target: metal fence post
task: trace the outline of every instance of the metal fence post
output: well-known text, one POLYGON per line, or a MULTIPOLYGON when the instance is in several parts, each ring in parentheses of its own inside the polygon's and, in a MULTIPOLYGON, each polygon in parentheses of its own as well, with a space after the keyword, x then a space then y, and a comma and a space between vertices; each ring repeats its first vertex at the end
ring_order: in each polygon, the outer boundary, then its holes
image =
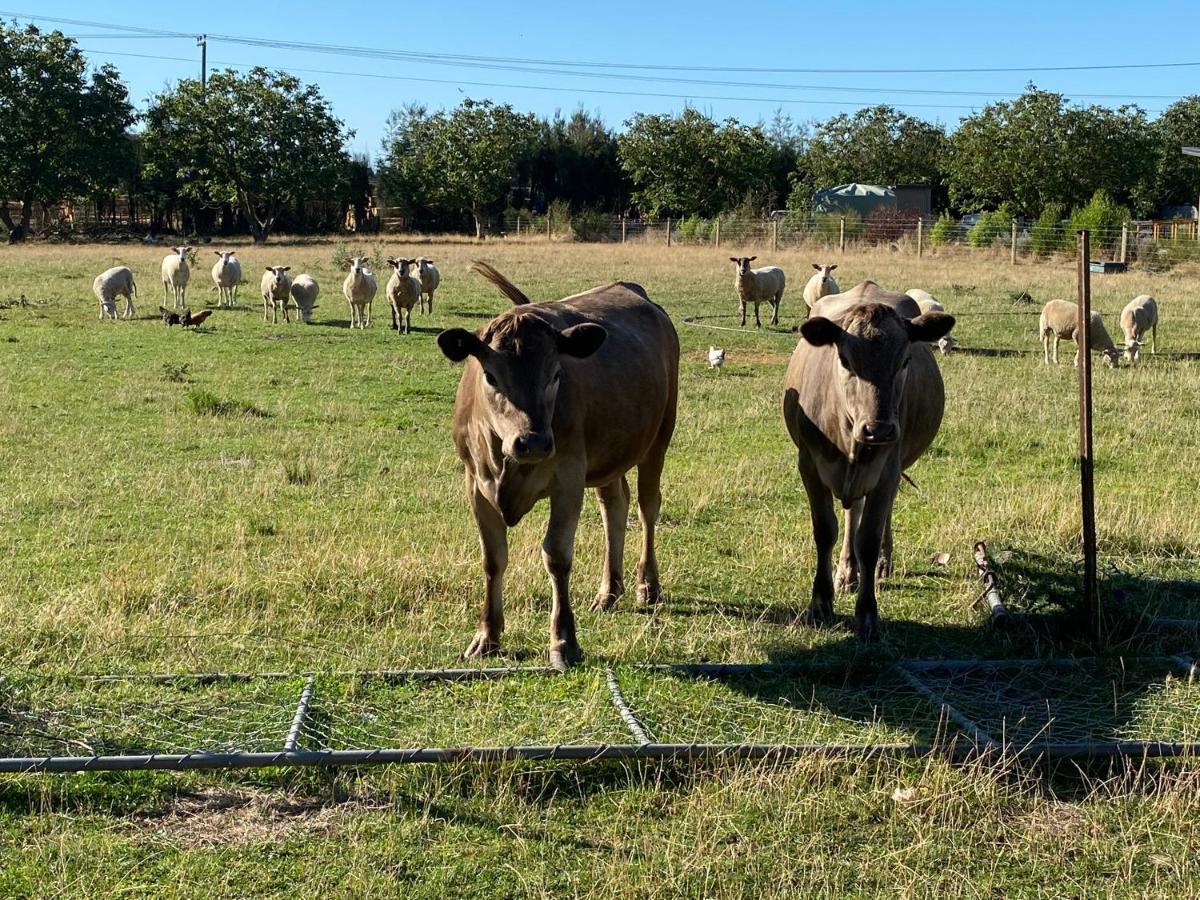
POLYGON ((720 249, 721 222, 721 218, 718 216, 715 220, 715 229, 714 233, 715 239, 715 244, 716 248, 720 249))
POLYGON ((845 250, 845 216, 840 217, 839 226, 839 252, 844 254, 845 250))
POLYGON ((1123 222, 1121 234, 1120 253, 1120 261, 1124 266, 1128 261, 1128 238, 1129 234, 1127 222, 1123 222))
POLYGON ((1010 263, 1014 265, 1016 264, 1017 256, 1017 224, 1016 219, 1013 219, 1011 223, 1010 263))
POLYGON ((916 247, 917 257, 921 258, 923 254, 923 217, 918 217, 916 235, 916 247))
POLYGON ((1089 331, 1091 308, 1090 269, 1090 236, 1088 231, 1080 229, 1077 233, 1078 297, 1078 315, 1076 332, 1079 357, 1079 449, 1081 492, 1082 533, 1084 568, 1083 601, 1089 627, 1093 634, 1100 638, 1101 624, 1098 604, 1097 581, 1097 560, 1094 490, 1094 477, 1091 337, 1089 331))
POLYGON ((671 232, 671 219, 668 217, 666 220, 666 245, 670 248, 672 239, 671 232))
POLYGON ((622 213, 621 220, 621 242, 622 244, 626 242, 627 225, 627 221, 626 216, 622 213))
POLYGON ((772 228, 771 232, 772 236, 772 252, 776 252, 778 249, 778 219, 772 219, 772 228))

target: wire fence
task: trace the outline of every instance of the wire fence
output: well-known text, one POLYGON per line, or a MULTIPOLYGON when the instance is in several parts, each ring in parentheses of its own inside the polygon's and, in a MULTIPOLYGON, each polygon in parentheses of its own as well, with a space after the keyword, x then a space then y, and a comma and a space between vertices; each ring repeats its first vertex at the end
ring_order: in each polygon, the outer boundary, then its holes
MULTIPOLYGON (((790 213, 769 218, 690 217, 661 219, 594 216, 558 221, 549 216, 521 217, 491 222, 487 231, 495 236, 663 245, 769 249, 809 249, 830 252, 876 247, 917 254, 963 251, 982 252, 1018 259, 1059 257, 1065 260, 1075 258, 1077 225, 1067 220, 1051 223, 1034 220, 968 216, 958 220, 902 214, 866 218, 828 214, 806 215, 790 213)), ((1200 260, 1196 219, 1163 221, 1132 221, 1117 225, 1088 225, 1092 238, 1092 257, 1099 262, 1168 267, 1184 260, 1200 260)))
POLYGON ((941 756, 956 760, 985 756, 1017 760, 1200 756, 1200 686, 1194 661, 1181 657, 907 661, 863 675, 830 674, 791 664, 688 664, 582 668, 563 675, 538 667, 358 672, 83 676, 10 675, 0 682, 0 772, 71 772, 143 769, 196 769, 542 760, 663 759, 784 759, 802 756, 941 756))

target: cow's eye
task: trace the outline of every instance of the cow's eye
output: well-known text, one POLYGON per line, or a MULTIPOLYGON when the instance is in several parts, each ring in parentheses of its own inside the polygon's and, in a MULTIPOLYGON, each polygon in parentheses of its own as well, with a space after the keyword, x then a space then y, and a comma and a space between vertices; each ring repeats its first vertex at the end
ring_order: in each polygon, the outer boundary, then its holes
POLYGON ((498 385, 495 378, 489 371, 485 370, 484 375, 485 380, 488 385, 494 388, 498 385))

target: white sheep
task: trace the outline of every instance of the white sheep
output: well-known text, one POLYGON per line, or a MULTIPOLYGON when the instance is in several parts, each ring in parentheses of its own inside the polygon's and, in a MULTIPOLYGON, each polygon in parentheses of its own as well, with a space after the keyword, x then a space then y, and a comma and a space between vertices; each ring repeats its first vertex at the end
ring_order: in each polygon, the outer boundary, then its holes
POLYGON ((235 258, 235 251, 213 251, 219 258, 212 268, 211 274, 218 291, 218 306, 227 306, 232 307, 236 305, 236 296, 242 277, 241 263, 235 258))
POLYGON ((343 293, 349 303, 351 316, 350 327, 354 328, 356 323, 361 330, 369 326, 371 303, 377 291, 377 283, 375 275, 366 267, 368 257, 347 258, 344 262, 350 265, 350 271, 343 283, 343 293))
POLYGON ((759 306, 761 302, 769 302, 773 309, 771 324, 778 324, 779 307, 785 287, 785 275, 782 269, 774 266, 751 269, 750 264, 757 256, 736 258, 732 257, 728 258, 736 265, 735 288, 739 301, 740 323, 743 328, 746 323, 746 305, 751 302, 754 307, 756 327, 760 327, 759 306))
POLYGON ((1120 326, 1125 338, 1124 354, 1131 364, 1139 360, 1142 339, 1148 330, 1151 334, 1151 352, 1156 354, 1156 337, 1158 316, 1156 300, 1151 295, 1139 295, 1123 308, 1120 317, 1120 326))
POLYGON ((298 311, 300 321, 304 323, 312 323, 312 312, 317 306, 316 300, 319 294, 319 286, 313 277, 307 274, 301 274, 293 280, 291 288, 291 297, 298 311))
POLYGON ((389 257, 387 262, 393 269, 393 273, 386 286, 385 292, 392 309, 393 326, 399 334, 411 333, 411 323, 412 309, 422 299, 423 285, 421 280, 410 273, 411 267, 418 261, 407 259, 397 259, 389 257))
POLYGON ((912 288, 906 291, 906 295, 917 302, 922 314, 930 312, 946 312, 944 307, 932 294, 922 289, 916 288, 912 288))
POLYGON ((426 312, 426 296, 428 299, 428 312, 433 313, 433 295, 440 283, 440 273, 431 259, 420 257, 413 261, 418 269, 415 273, 422 286, 422 293, 420 299, 420 309, 422 313, 426 312))
POLYGON ((820 299, 825 296, 840 293, 840 289, 836 281, 830 273, 837 268, 837 264, 821 264, 813 263, 812 266, 816 271, 806 284, 803 291, 803 298, 809 310, 820 299))
POLYGON ((290 322, 288 310, 288 301, 293 280, 287 274, 291 266, 267 266, 260 282, 261 293, 264 306, 264 322, 270 317, 271 324, 277 324, 278 318, 278 310, 282 308, 284 315, 285 322, 290 322))
POLYGON ((125 296, 124 318, 129 319, 134 313, 133 299, 137 294, 136 285, 132 271, 123 265, 109 269, 97 276, 93 283, 93 290, 99 303, 101 321, 107 316, 113 320, 117 319, 116 297, 125 296))
POLYGON ((193 248, 187 246, 173 247, 173 252, 164 258, 161 265, 161 276, 164 292, 164 305, 171 299, 175 308, 186 306, 186 290, 190 275, 188 256, 193 248))
MULTIPOLYGON (((1046 304, 1040 316, 1039 331, 1044 350, 1044 364, 1058 363, 1057 352, 1059 339, 1075 339, 1077 344, 1074 365, 1079 365, 1079 350, 1076 332, 1078 321, 1078 308, 1076 304, 1060 299, 1053 299, 1046 304)), ((1090 318, 1089 333, 1091 348, 1104 354, 1106 363, 1109 367, 1114 367, 1119 359, 1119 355, 1102 321, 1100 313, 1093 311, 1090 318)))

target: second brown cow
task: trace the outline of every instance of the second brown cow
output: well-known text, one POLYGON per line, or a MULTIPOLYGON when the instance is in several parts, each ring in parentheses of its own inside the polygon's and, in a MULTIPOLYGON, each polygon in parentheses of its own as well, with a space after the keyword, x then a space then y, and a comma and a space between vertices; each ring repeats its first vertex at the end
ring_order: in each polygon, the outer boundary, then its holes
POLYGON ((543 560, 552 583, 550 662, 559 669, 582 659, 568 592, 575 535, 586 487, 596 488, 606 533, 605 567, 593 609, 610 610, 623 591, 623 550, 630 496, 626 473, 636 465, 638 502, 643 541, 637 573, 639 599, 654 603, 661 593, 653 536, 661 502, 660 477, 676 418, 679 351, 678 337, 668 315, 637 284, 615 283, 555 302, 533 303, 505 277, 485 263, 473 267, 516 305, 476 332, 454 327, 439 334, 437 343, 449 360, 467 363, 456 394, 453 429, 455 445, 465 467, 466 489, 479 531, 485 578, 485 595, 476 634, 463 655, 473 657, 497 652, 504 627, 502 584, 507 562, 507 534, 542 498, 550 499, 550 518, 543 544, 543 560))

